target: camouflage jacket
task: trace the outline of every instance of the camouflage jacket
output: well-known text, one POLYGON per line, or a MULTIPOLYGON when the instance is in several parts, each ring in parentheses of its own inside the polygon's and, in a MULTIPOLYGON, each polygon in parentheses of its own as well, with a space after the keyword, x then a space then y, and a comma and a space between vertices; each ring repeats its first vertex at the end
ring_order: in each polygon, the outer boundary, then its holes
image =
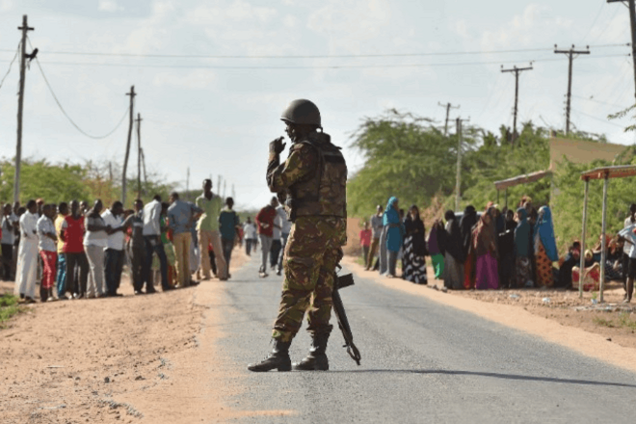
POLYGON ((268 186, 272 192, 278 193, 280 199, 284 198, 286 209, 292 221, 299 216, 325 216, 346 217, 346 190, 347 170, 345 161, 339 149, 330 142, 330 138, 327 134, 314 132, 304 140, 295 143, 291 146, 288 159, 281 165, 279 155, 275 154, 270 155, 267 177, 268 186))

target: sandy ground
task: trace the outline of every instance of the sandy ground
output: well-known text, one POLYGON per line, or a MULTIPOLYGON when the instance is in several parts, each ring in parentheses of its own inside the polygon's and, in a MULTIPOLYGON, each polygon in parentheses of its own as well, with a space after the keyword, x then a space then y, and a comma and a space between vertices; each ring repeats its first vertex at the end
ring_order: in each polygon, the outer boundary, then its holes
MULTIPOLYGON (((247 411, 229 400, 242 391, 241 378, 214 346, 220 337, 227 337, 223 330, 227 317, 220 317, 213 306, 222 296, 224 285, 215 280, 190 288, 152 295, 132 296, 132 289, 127 279, 122 285, 123 298, 67 301, 30 305, 26 313, 9 322, 8 327, 0 331, 0 415, 2 423, 161 423, 228 422, 244 416, 265 415, 285 415, 285 411, 247 411)), ((348 256, 345 261, 350 268, 387 286, 473 312, 492 320, 522 330, 625 368, 636 370, 636 337, 630 328, 618 325, 620 313, 575 309, 592 306, 590 293, 580 302, 575 292, 538 291, 443 292, 399 280, 390 280, 365 271, 348 256), (606 324, 611 321, 617 323, 613 329, 606 324), (599 325, 598 316, 607 321, 599 325)), ((232 269, 236 269, 249 259, 238 248, 234 254, 232 269)), ((612 302, 621 296, 619 287, 611 287, 605 299, 612 302)), ((1 283, 0 293, 12 290, 13 284, 1 283)), ((626 311, 627 316, 633 320, 633 312, 626 311)))
MULTIPOLYGON (((428 269, 429 285, 416 285, 401 279, 388 279, 373 271, 365 271, 363 267, 357 263, 355 257, 347 256, 343 260, 343 264, 356 273, 373 279, 383 285, 419 296, 423 296, 459 309, 471 312, 496 322, 540 337, 546 340, 575 350, 585 355, 600 359, 626 369, 636 371, 636 336, 633 329, 627 326, 620 326, 613 328, 601 323, 600 319, 613 322, 617 325, 622 316, 631 325, 636 324, 636 319, 633 306, 620 310, 618 305, 606 303, 599 305, 592 305, 592 293, 585 293, 583 300, 578 300, 578 292, 571 292, 548 290, 447 291, 435 290, 432 286, 443 287, 443 282, 434 279, 432 268, 428 269)), ((605 298, 606 302, 622 299, 622 293, 616 284, 612 284, 605 298)))
MULTIPOLYGON (((9 322, 8 328, 0 331, 0 422, 5 423, 92 423, 131 422, 165 423, 223 422, 246 414, 222 405, 221 397, 232 393, 232 386, 227 384, 228 375, 214 348, 214 341, 221 336, 218 324, 221 320, 209 306, 223 287, 216 279, 195 287, 151 295, 133 296, 131 284, 126 278, 120 291, 126 295, 120 298, 62 301, 28 306, 28 312, 9 322)), ((232 269, 240 267, 248 258, 238 248, 234 254, 232 269)), ((0 293, 12 290, 13 284, 2 283, 0 293)))

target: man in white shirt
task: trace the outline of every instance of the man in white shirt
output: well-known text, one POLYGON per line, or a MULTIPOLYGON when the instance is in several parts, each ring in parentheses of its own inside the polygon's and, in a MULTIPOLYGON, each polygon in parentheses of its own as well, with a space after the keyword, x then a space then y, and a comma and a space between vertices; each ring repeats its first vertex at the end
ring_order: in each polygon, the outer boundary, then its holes
POLYGON ((35 303, 35 288, 37 269, 38 246, 37 227, 37 205, 35 200, 30 200, 27 204, 27 211, 21 216, 19 221, 20 233, 20 242, 18 252, 14 293, 27 303, 35 303))
POLYGON ((248 216, 246 222, 243 227, 244 237, 245 243, 246 253, 249 257, 251 254, 251 249, 256 247, 257 236, 256 227, 248 216))
POLYGON ((1 245, 2 251, 2 258, 3 280, 6 281, 12 281, 13 250, 15 241, 14 226, 12 207, 10 203, 6 203, 3 208, 1 245))
POLYGON ((160 263, 161 276, 162 280, 161 284, 164 291, 172 289, 168 281, 167 274, 167 259, 161 238, 161 233, 160 218, 162 209, 161 198, 158 194, 153 197, 153 200, 146 205, 143 210, 143 218, 144 222, 143 233, 145 243, 146 251, 143 275, 143 280, 147 283, 146 290, 148 293, 148 287, 153 287, 149 284, 151 281, 151 268, 153 257, 153 253, 157 253, 160 263))
POLYGON ((41 209, 41 215, 37 222, 37 233, 39 240, 40 257, 42 258, 42 275, 40 291, 40 298, 42 302, 54 300, 53 293, 53 287, 56 279, 57 263, 57 237, 55 228, 52 219, 55 213, 55 208, 49 204, 44 204, 41 209))
POLYGON ((290 220, 288 219, 288 215, 283 205, 279 205, 277 209, 277 213, 280 219, 281 225, 281 250, 278 261, 278 265, 276 273, 278 275, 282 275, 284 253, 287 240, 291 230, 292 224, 290 220))
POLYGON ((113 231, 108 235, 107 244, 105 251, 105 268, 104 268, 106 287, 106 296, 114 297, 122 295, 117 293, 120 283, 124 260, 124 243, 125 237, 123 223, 123 205, 119 200, 112 203, 111 208, 106 210, 101 216, 104 221, 105 225, 110 226, 113 231))
POLYGON ((281 241, 282 220, 278 212, 279 208, 277 206, 276 211, 276 215, 273 221, 273 227, 272 244, 270 250, 270 265, 273 270, 277 270, 276 271, 279 276, 277 267, 282 244, 281 241))

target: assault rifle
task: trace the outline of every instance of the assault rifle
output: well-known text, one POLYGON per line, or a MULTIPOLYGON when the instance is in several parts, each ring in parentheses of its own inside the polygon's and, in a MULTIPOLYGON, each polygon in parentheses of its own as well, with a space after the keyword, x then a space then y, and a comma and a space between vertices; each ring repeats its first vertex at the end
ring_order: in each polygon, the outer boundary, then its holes
POLYGON ((356 363, 360 365, 361 356, 359 351, 353 341, 353 336, 349 322, 339 292, 340 289, 354 285, 354 282, 352 274, 348 274, 343 276, 339 276, 335 272, 335 282, 332 296, 333 304, 333 308, 336 315, 339 327, 344 337, 345 343, 343 347, 347 349, 347 352, 356 363))

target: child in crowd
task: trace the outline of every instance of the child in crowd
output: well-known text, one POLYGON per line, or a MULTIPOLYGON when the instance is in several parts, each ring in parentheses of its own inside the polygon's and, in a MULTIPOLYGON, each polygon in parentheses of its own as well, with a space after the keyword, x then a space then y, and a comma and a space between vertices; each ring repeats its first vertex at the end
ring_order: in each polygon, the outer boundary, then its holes
POLYGON ((363 250, 363 258, 367 259, 369 251, 371 244, 372 231, 369 227, 369 223, 365 221, 363 224, 363 228, 359 234, 361 246, 363 250))

